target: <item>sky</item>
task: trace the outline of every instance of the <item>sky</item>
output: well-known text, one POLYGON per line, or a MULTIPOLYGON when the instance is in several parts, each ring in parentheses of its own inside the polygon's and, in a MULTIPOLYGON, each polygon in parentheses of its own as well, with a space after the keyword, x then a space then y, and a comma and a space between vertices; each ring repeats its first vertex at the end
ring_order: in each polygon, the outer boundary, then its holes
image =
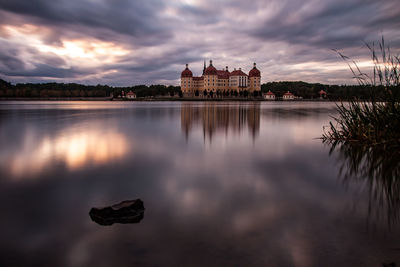
POLYGON ((398 0, 268 0, 213 0, 78 0, 0 0, 0 78, 14 83, 29 82, 74 82, 86 84, 106 84, 116 86, 127 86, 141 84, 155 84, 178 85, 181 73, 187 62, 194 75, 201 75, 204 60, 213 60, 213 64, 218 70, 228 66, 230 70, 238 67, 248 73, 255 61, 262 76, 262 82, 299 80, 332 84, 351 84, 355 82, 346 64, 332 49, 337 49, 357 61, 362 70, 371 70, 370 53, 364 43, 378 42, 383 35, 395 55, 400 51, 400 6, 398 0))

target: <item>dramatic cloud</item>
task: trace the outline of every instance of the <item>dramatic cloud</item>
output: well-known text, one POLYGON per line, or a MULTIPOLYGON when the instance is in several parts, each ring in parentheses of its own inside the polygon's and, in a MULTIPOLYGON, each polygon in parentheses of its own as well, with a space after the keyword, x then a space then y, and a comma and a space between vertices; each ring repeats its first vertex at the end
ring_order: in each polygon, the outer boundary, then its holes
POLYGON ((262 74, 263 82, 279 80, 304 80, 309 82, 338 83, 352 83, 351 75, 346 66, 331 49, 338 49, 358 60, 364 69, 370 68, 369 54, 362 42, 377 41, 383 33, 395 53, 400 50, 400 7, 396 0, 379 1, 359 0, 272 0, 268 1, 256 0, 249 2, 234 0, 212 1, 186 0, 113 1, 109 0, 88 0, 78 1, 56 0, 52 1, 40 0, 25 1, 21 0, 0 0, 0 78, 15 82, 38 81, 77 82, 92 84, 104 83, 114 85, 150 84, 155 83, 178 84, 181 71, 188 62, 195 75, 200 74, 203 66, 203 59, 212 59, 218 68, 224 67, 250 69, 253 62, 257 62, 262 74))

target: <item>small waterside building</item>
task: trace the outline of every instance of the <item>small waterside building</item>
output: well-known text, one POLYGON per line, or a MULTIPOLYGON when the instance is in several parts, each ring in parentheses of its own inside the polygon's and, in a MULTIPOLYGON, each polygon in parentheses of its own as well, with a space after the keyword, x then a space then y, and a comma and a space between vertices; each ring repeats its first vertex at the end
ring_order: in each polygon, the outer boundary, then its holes
POLYGON ((126 98, 131 99, 136 99, 136 94, 134 92, 130 91, 126 94, 126 98))
POLYGON ((283 100, 294 100, 295 98, 293 94, 291 92, 287 91, 288 92, 283 95, 283 100))
POLYGON ((320 99, 324 99, 328 96, 327 95, 326 91, 322 90, 320 90, 319 93, 320 99))
POLYGON ((275 100, 275 94, 269 90, 267 93, 263 94, 264 99, 269 100, 275 100))

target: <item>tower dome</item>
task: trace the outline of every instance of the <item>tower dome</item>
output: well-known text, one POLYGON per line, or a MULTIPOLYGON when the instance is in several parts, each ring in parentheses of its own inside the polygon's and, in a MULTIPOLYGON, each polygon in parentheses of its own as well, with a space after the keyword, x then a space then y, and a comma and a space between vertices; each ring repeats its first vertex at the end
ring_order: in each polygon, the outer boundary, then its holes
POLYGON ((254 63, 254 65, 253 69, 251 69, 249 73, 249 77, 261 77, 261 75, 260 71, 256 68, 256 63, 254 63))
POLYGON ((205 75, 217 75, 217 70, 212 64, 212 60, 210 60, 210 65, 205 69, 204 74, 205 75))
POLYGON ((181 76, 182 77, 193 77, 193 75, 191 71, 189 70, 188 65, 189 64, 186 64, 186 68, 182 71, 181 76))

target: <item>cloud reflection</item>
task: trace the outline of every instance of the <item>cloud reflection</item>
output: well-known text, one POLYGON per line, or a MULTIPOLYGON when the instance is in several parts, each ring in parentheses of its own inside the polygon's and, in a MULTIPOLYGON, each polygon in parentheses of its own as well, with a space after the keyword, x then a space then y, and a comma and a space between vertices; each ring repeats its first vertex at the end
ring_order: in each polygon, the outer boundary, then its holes
POLYGON ((127 138, 123 135, 111 130, 103 132, 96 128, 77 133, 69 132, 64 132, 60 135, 56 136, 45 136, 40 141, 28 134, 25 139, 22 149, 13 154, 6 163, 14 177, 20 177, 25 174, 32 173, 40 173, 46 168, 56 163, 63 163, 68 169, 73 170, 77 169, 86 165, 100 165, 121 158, 126 155, 129 149, 127 138))

